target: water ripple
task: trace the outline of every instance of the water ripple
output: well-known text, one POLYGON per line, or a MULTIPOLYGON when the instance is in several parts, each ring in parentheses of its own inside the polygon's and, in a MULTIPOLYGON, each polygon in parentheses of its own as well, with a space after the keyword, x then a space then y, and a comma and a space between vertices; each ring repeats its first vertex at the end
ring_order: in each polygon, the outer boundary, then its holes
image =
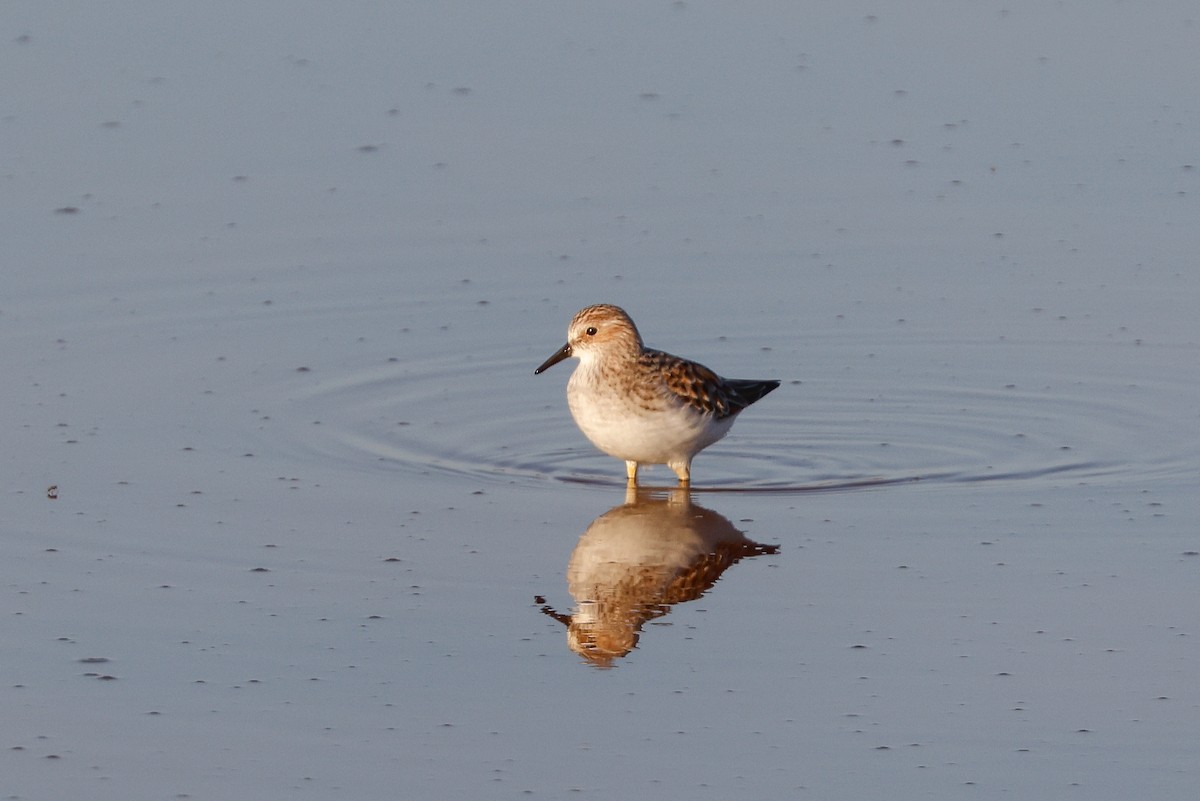
MULTIPOLYGON (((827 492, 901 485, 1040 484, 1095 484, 1196 478, 1195 433, 1180 438, 1178 412, 1188 407, 1186 386, 1120 382, 1103 375, 1058 375, 1034 366, 1022 376, 1037 390, 1023 391, 1010 384, 992 388, 985 372, 882 382, 878 376, 840 376, 835 380, 790 382, 744 415, 729 437, 704 452, 694 464, 695 491, 782 493, 827 492)), ((300 405, 319 422, 305 446, 322 456, 385 470, 454 476, 477 481, 529 485, 551 482, 622 486, 624 465, 592 448, 571 421, 562 391, 566 369, 555 380, 532 376, 530 356, 487 358, 479 354, 468 365, 447 356, 350 373, 312 387, 300 405)), ((647 483, 667 486, 675 480, 666 467, 652 467, 642 475, 647 483)))

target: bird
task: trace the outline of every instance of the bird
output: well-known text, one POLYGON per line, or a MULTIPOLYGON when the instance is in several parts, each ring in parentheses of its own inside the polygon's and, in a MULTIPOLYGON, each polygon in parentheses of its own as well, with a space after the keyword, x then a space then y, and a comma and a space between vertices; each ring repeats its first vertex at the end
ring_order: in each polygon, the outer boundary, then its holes
POLYGON ((567 586, 576 607, 568 613, 560 613, 538 596, 542 612, 566 626, 569 648, 597 667, 611 667, 638 646, 644 624, 668 614, 674 605, 694 601, 709 592, 724 572, 742 559, 779 553, 779 546, 753 542, 727 518, 692 501, 692 493, 685 487, 672 488, 665 493, 657 489, 627 487, 624 502, 592 521, 575 546, 566 569, 567 586))
POLYGON ((536 376, 569 357, 580 359, 567 385, 567 402, 577 426, 598 449, 625 462, 628 485, 636 487, 639 465, 666 464, 674 471, 681 485, 690 485, 692 460, 698 453, 726 435, 740 412, 780 386, 779 380, 724 379, 702 364, 646 347, 634 322, 622 308, 607 303, 583 307, 568 324, 567 343, 533 371, 536 376))

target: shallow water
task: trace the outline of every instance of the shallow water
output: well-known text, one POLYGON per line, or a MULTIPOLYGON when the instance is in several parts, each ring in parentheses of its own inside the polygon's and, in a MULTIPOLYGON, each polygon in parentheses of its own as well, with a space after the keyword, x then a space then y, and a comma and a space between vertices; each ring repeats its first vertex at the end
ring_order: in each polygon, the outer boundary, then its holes
POLYGON ((8 267, 0 307, 6 392, 0 578, 6 609, 0 701, 0 798, 637 798, 1190 798, 1197 783, 1200 413, 1195 152, 1194 27, 1189 6, 1000 6, 945 13, 778 4, 752 20, 695 4, 641 4, 525 15, 447 4, 360 9, 231 5, 212 15, 128 1, 112 12, 13 7, 0 62, 14 89, 0 123, 12 159, 0 182, 8 267), (643 493, 627 494, 622 463, 594 451, 571 422, 563 394, 571 363, 534 376, 578 307, 596 301, 626 306, 649 345, 696 359, 725 375, 783 381, 695 462, 692 492, 677 491, 667 468, 650 468, 643 493))

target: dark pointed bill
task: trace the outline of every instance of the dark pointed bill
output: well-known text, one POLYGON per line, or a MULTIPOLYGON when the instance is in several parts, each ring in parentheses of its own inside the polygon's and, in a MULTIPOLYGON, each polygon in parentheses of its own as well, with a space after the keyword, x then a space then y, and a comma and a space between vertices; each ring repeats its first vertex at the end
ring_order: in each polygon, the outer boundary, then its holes
POLYGON ((535 375, 543 372, 554 365, 572 356, 572 349, 569 343, 555 353, 534 371, 535 375))

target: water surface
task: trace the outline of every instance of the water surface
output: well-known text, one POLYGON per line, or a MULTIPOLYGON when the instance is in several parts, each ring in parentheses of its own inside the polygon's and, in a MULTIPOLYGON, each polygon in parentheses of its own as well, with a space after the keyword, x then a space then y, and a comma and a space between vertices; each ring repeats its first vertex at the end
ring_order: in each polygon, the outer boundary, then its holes
POLYGON ((368 11, 312 4, 176 8, 128 1, 104 10, 9 7, 0 64, 12 87, 0 123, 10 160, 0 180, 7 260, 0 310, 6 385, 0 584, 5 600, 0 770, 4 798, 631 798, 1189 798, 1197 783, 1197 652, 1200 344, 1194 76, 1197 29, 1185 4, 973 8, 767 5, 751 16, 692 3, 527 10, 405 3, 368 11), (570 365, 533 376, 581 305, 624 305, 650 345, 698 360, 726 375, 784 382, 694 463, 694 490, 678 492, 666 467, 648 470, 644 493, 627 494, 622 463, 594 451, 573 425, 563 396, 570 365))

